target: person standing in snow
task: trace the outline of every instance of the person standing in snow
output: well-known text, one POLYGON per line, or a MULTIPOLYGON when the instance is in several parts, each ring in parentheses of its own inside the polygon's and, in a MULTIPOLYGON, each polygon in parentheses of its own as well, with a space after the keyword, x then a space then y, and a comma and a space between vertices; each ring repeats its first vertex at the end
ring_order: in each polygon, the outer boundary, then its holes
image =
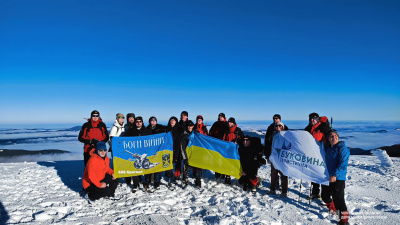
MULTIPOLYGON (((153 116, 149 118, 149 125, 145 128, 148 129, 151 133, 152 134, 156 134, 163 133, 166 131, 165 127, 160 124, 157 124, 157 118, 153 116)), ((151 177, 153 174, 154 176, 154 189, 159 189, 161 177, 161 172, 156 172, 158 173, 149 174, 145 175, 145 178, 146 182, 150 183, 151 177)))
POLYGON ((334 215, 338 209, 339 211, 340 220, 339 223, 341 225, 348 224, 349 214, 345 201, 345 193, 344 193, 347 170, 348 163, 350 155, 350 152, 343 141, 339 141, 339 135, 336 130, 332 130, 328 136, 329 142, 326 152, 325 159, 326 157, 326 166, 328 170, 330 178, 330 182, 329 186, 322 186, 323 189, 326 188, 328 189, 322 191, 322 199, 326 204, 331 214, 334 215))
POLYGON ((178 127, 180 134, 183 134, 185 131, 187 126, 188 118, 188 113, 187 111, 183 111, 181 112, 180 121, 178 123, 178 127))
MULTIPOLYGON (((282 191, 280 197, 285 198, 287 198, 288 186, 288 177, 283 174, 280 170, 276 170, 273 164, 271 162, 271 183, 270 190, 269 194, 274 195, 276 195, 276 185, 278 182, 278 178, 279 178, 278 174, 279 174, 281 179, 282 191)), ((274 135, 275 135, 279 132, 284 130, 285 125, 281 122, 277 122, 275 125, 275 130, 274 135)), ((271 144, 272 146, 272 141, 271 144)))
POLYGON ((223 140, 224 135, 226 128, 227 130, 228 124, 226 121, 226 118, 224 113, 220 113, 218 116, 218 120, 215 122, 214 123, 210 129, 210 133, 209 131, 210 136, 223 140))
MULTIPOLYGON (((138 116, 135 120, 135 128, 129 129, 126 131, 125 132, 123 136, 126 137, 144 136, 152 134, 150 130, 146 129, 144 125, 143 124, 143 120, 141 116, 138 116)), ((139 176, 127 177, 126 180, 128 185, 130 185, 131 181, 132 179, 133 181, 132 193, 138 192, 137 191, 139 187, 140 175, 139 176)), ((150 191, 149 190, 149 183, 145 181, 143 184, 143 187, 146 192, 150 191)))
MULTIPOLYGON (((273 117, 273 123, 270 124, 267 129, 264 141, 264 154, 269 164, 270 164, 269 158, 271 154, 273 137, 276 132, 276 128, 275 127, 276 123, 281 122, 281 117, 279 114, 275 114, 273 117)), ((279 186, 279 179, 276 179, 277 183, 275 184, 278 189, 279 186)), ((289 130, 289 129, 285 124, 283 130, 289 130)), ((272 168, 271 169, 272 171, 272 168)))
POLYGON ((195 184, 197 188, 201 188, 201 169, 199 168, 194 167, 190 166, 188 162, 188 158, 186 152, 186 148, 189 142, 189 136, 192 132, 196 132, 198 131, 194 131, 194 124, 190 119, 187 123, 187 126, 184 132, 181 136, 179 141, 180 149, 184 162, 184 163, 183 184, 185 188, 188 184, 188 179, 189 173, 192 168, 193 172, 193 175, 195 179, 195 184))
MULTIPOLYGON (((331 129, 325 123, 321 123, 319 120, 320 116, 316 113, 314 112, 310 114, 309 115, 309 124, 305 129, 305 131, 309 132, 317 141, 322 142, 326 145, 327 139, 327 138, 331 129)), ((320 198, 320 185, 316 183, 312 182, 312 192, 310 196, 306 199, 311 199, 320 198)))
MULTIPOLYGON (((239 141, 243 140, 244 135, 242 131, 237 125, 235 121, 235 118, 231 117, 230 117, 228 121, 228 129, 226 130, 225 131, 223 139, 224 141, 233 142, 238 145, 239 141)), ((231 184, 231 177, 227 175, 222 175, 222 177, 225 176, 225 179, 224 183, 227 184, 231 184)))
POLYGON ((208 135, 208 131, 206 126, 203 122, 203 117, 200 115, 199 114, 196 118, 195 130, 202 134, 207 135, 208 135))
POLYGON ((112 147, 112 138, 114 137, 118 137, 122 135, 124 133, 125 129, 124 124, 124 120, 125 118, 123 114, 119 113, 117 113, 115 122, 112 127, 109 135, 110 137, 110 139, 108 143, 110 147, 109 151, 111 152, 111 158, 113 158, 112 147))
POLYGON ((127 122, 124 127, 125 127, 125 131, 127 131, 129 129, 135 128, 135 114, 133 113, 128 113, 126 116, 127 122))
MULTIPOLYGON (((223 140, 224 134, 228 126, 228 123, 226 122, 226 118, 224 113, 220 113, 218 116, 218 120, 213 124, 210 130, 209 135, 216 138, 223 140)), ((221 174, 217 172, 215 172, 215 178, 216 180, 220 179, 224 179, 226 177, 221 174)))
POLYGON ((89 160, 85 168, 82 183, 84 190, 87 194, 88 200, 93 201, 105 197, 115 198, 114 194, 116 189, 118 185, 118 180, 114 176, 114 172, 109 166, 110 161, 107 155, 107 150, 105 142, 97 142, 96 149, 89 160))
POLYGON ((166 171, 166 176, 169 180, 168 185, 170 187, 172 187, 172 183, 175 183, 176 180, 180 180, 181 171, 182 163, 182 156, 180 152, 179 143, 180 133, 177 125, 178 123, 178 119, 174 116, 172 116, 169 120, 166 130, 166 132, 170 132, 172 133, 173 141, 173 163, 175 163, 175 174, 170 170, 166 171), (173 182, 172 178, 174 178, 173 182))
POLYGON ((93 110, 91 113, 91 118, 85 123, 83 125, 81 129, 79 134, 78 139, 80 142, 84 143, 84 164, 86 167, 86 164, 96 148, 97 143, 101 141, 102 142, 107 142, 109 139, 109 134, 106 125, 103 123, 101 117, 100 119, 100 114, 97 110, 93 110))
POLYGON ((239 179, 239 183, 243 185, 243 190, 245 191, 250 189, 254 194, 256 192, 257 182, 258 182, 257 178, 258 168, 263 164, 265 164, 265 160, 262 158, 262 154, 263 148, 256 148, 256 146, 252 144, 250 136, 245 136, 242 142, 239 143, 239 153, 241 165, 243 170, 241 178, 239 179))

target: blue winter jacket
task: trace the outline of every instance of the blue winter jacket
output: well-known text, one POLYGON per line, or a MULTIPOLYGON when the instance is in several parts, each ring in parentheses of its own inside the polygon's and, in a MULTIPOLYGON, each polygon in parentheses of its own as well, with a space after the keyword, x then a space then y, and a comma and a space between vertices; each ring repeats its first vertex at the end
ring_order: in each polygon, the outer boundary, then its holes
POLYGON ((349 157, 350 156, 350 152, 343 141, 341 141, 337 144, 333 146, 329 146, 326 151, 326 165, 330 176, 334 176, 335 175, 337 180, 346 180, 346 176, 349 157))

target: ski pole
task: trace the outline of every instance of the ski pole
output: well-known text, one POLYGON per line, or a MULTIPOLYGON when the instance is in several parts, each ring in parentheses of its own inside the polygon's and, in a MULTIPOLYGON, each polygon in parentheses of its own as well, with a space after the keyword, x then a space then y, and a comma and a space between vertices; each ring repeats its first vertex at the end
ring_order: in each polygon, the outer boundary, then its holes
POLYGON ((309 205, 308 207, 310 207, 311 201, 312 187, 312 183, 310 186, 310 192, 309 205))
POLYGON ((301 192, 302 183, 302 180, 301 179, 300 184, 299 195, 298 202, 299 204, 301 192))
POLYGON ((331 117, 331 130, 333 126, 333 117, 331 117))

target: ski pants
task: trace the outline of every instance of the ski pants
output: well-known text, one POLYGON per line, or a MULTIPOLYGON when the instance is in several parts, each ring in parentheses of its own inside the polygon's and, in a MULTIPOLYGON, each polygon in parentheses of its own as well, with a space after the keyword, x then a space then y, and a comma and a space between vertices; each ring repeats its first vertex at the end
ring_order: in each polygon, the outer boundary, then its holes
POLYGON ((311 181, 312 187, 312 195, 315 195, 316 196, 320 194, 320 184, 312 182, 311 181))
POLYGON ((92 184, 87 188, 85 190, 88 194, 89 198, 93 201, 104 197, 113 196, 118 185, 118 179, 113 180, 111 175, 107 174, 106 174, 104 179, 101 181, 99 182, 103 182, 107 184, 108 185, 104 188, 100 188, 92 184))
POLYGON ((347 207, 345 201, 345 195, 344 191, 345 187, 345 181, 343 180, 336 180, 336 182, 331 182, 328 186, 322 185, 322 191, 321 195, 322 199, 325 203, 331 203, 333 197, 333 201, 336 209, 342 211, 347 211, 347 207))
POLYGON ((271 184, 270 191, 276 191, 276 186, 278 179, 279 176, 277 175, 279 174, 281 178, 282 192, 283 193, 287 193, 288 191, 288 177, 283 174, 280 170, 276 170, 273 165, 272 163, 271 165, 271 184))
POLYGON ((195 183, 197 186, 201 185, 201 170, 200 168, 192 167, 188 165, 185 165, 184 173, 183 176, 183 180, 186 180, 188 178, 190 170, 192 169, 193 171, 193 176, 195 179, 195 183))

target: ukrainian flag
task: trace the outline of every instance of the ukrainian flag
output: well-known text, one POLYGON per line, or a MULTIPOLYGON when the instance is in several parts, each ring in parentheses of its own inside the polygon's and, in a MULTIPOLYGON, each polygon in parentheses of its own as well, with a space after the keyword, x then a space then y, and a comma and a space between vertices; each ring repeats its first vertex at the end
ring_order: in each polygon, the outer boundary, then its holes
POLYGON ((188 160, 189 165, 194 167, 211 170, 219 173, 232 176, 238 179, 241 177, 242 170, 240 162, 240 158, 238 152, 238 145, 234 143, 230 142, 223 141, 219 139, 204 135, 197 132, 193 132, 189 137, 189 143, 186 149, 188 160))

